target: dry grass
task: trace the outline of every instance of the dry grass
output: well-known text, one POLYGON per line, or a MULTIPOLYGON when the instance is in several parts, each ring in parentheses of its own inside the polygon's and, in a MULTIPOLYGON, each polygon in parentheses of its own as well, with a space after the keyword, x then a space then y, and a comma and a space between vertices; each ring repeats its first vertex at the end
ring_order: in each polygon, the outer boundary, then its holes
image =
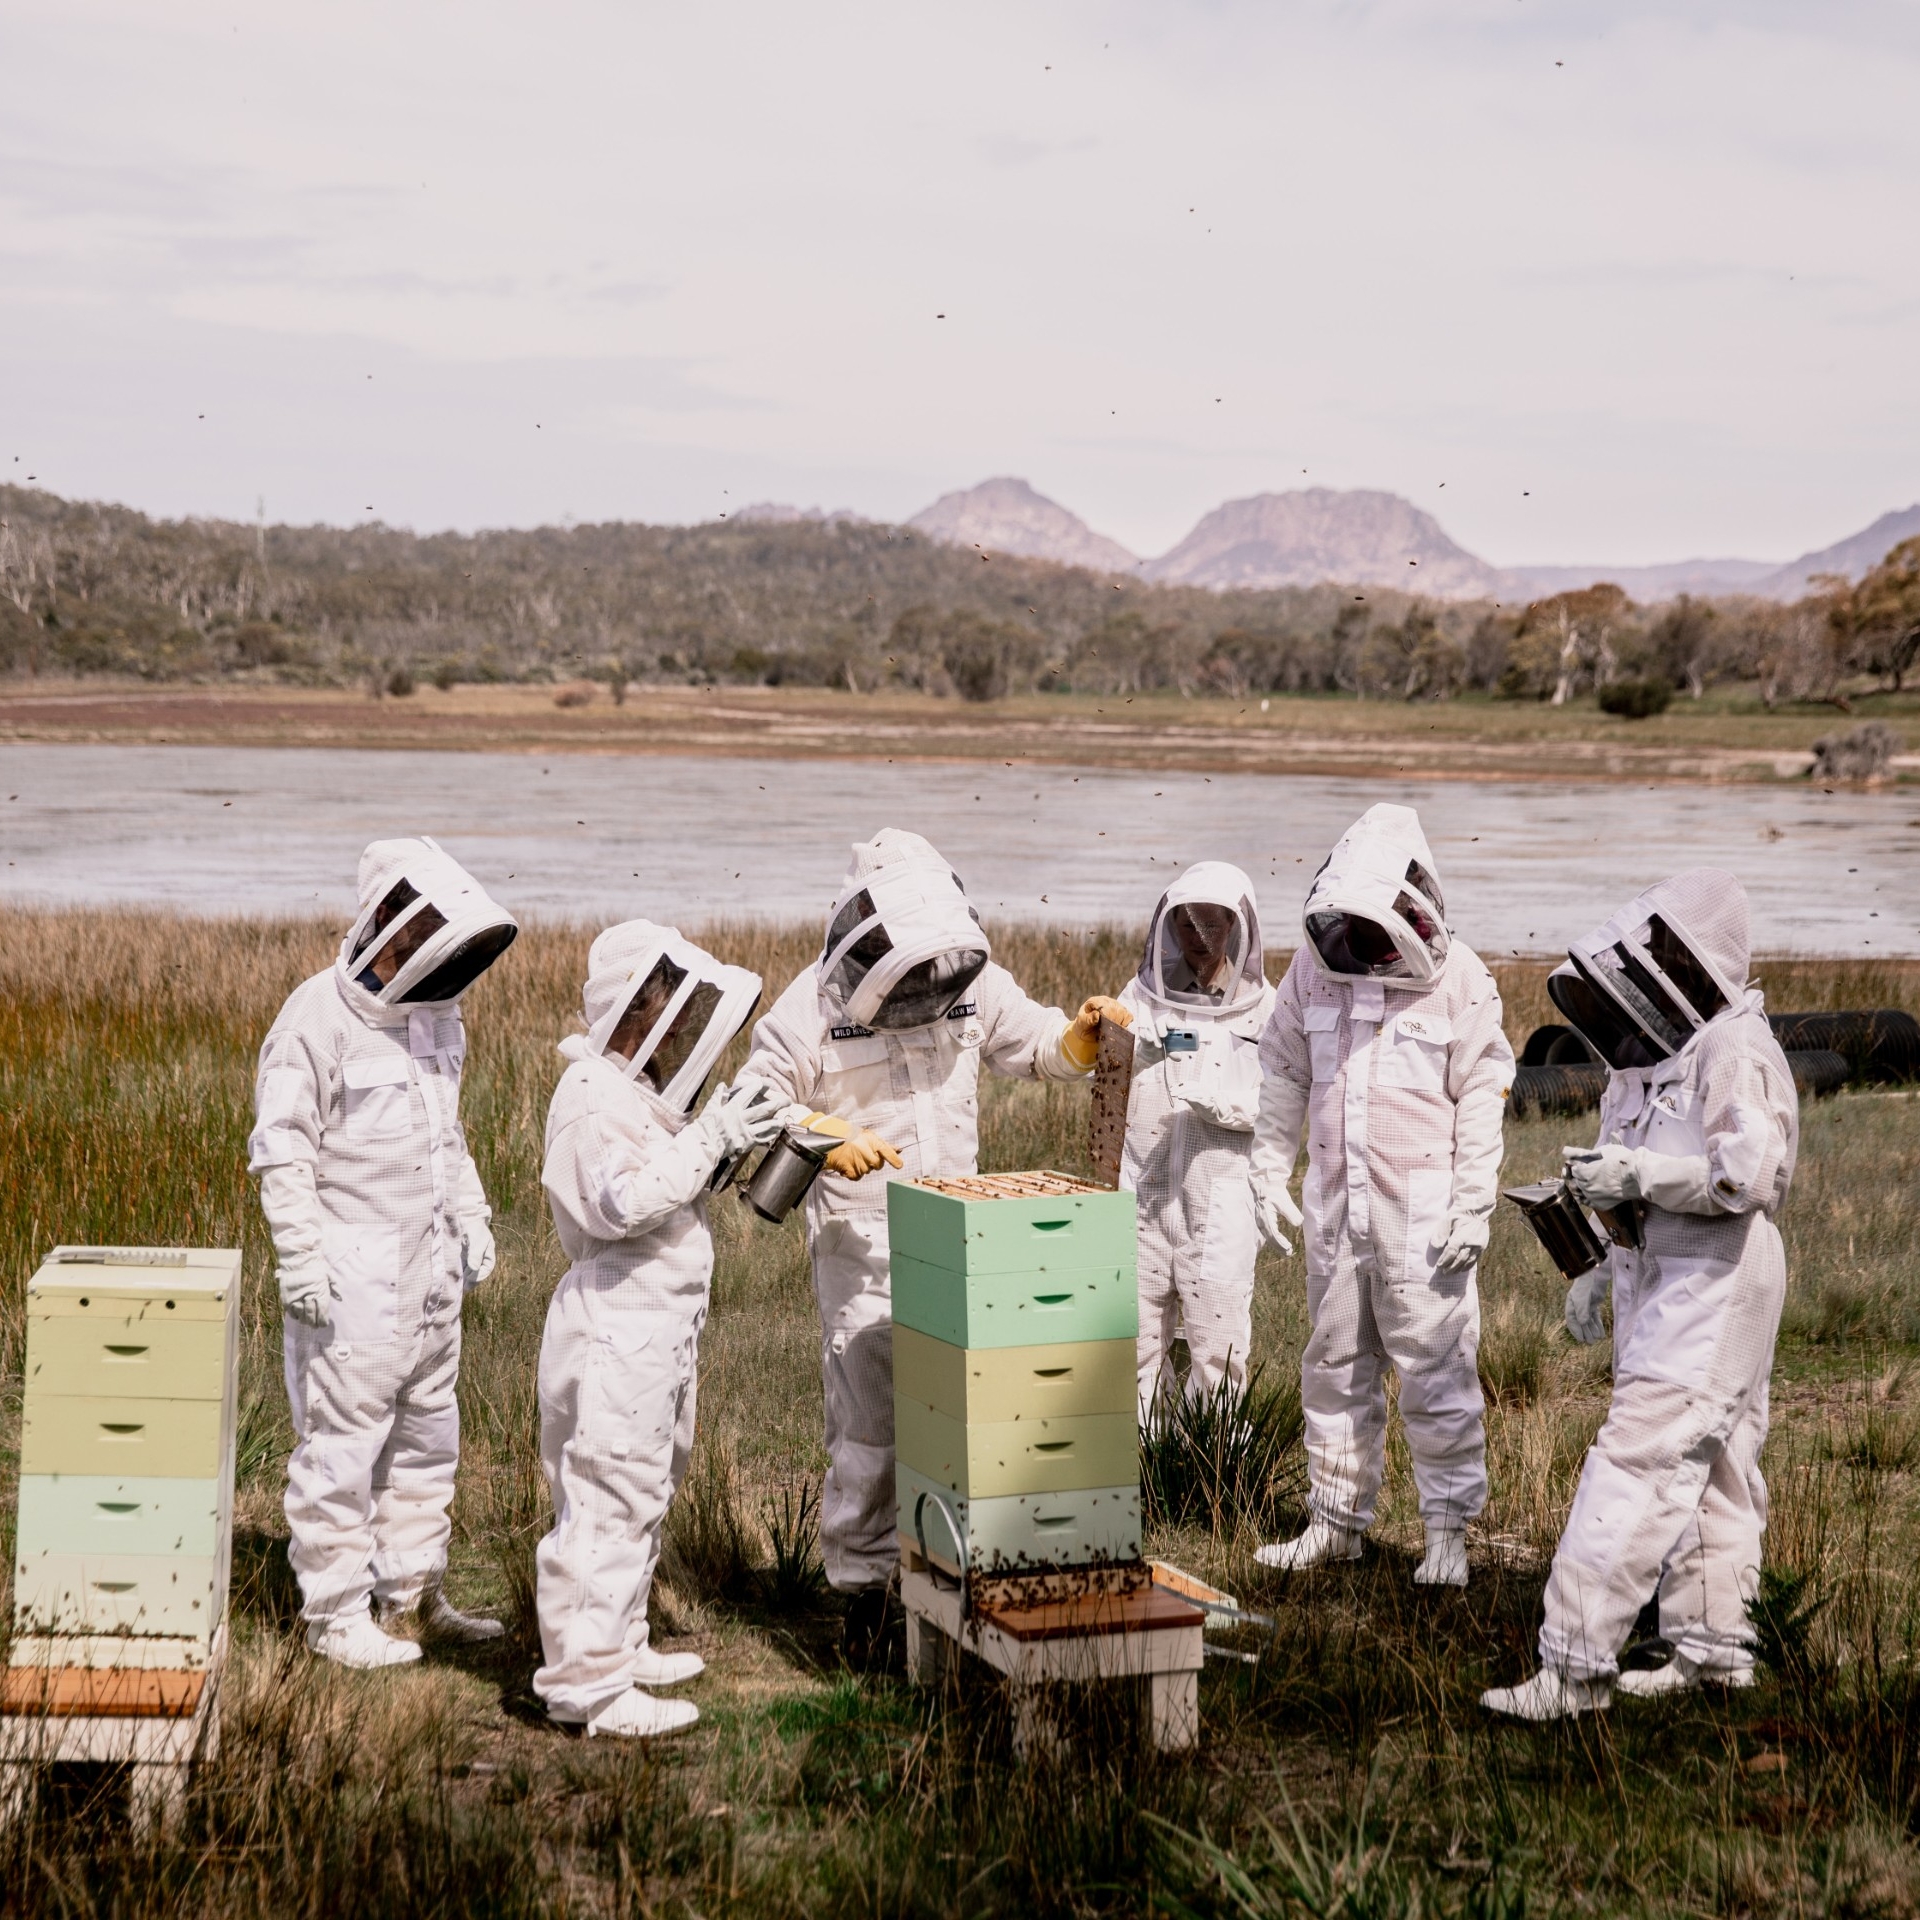
MULTIPOLYGON (((661 1622, 709 1653, 699 1731, 659 1753, 607 1752, 551 1733, 532 1699, 531 1551, 548 1517, 534 1455, 533 1357, 559 1261, 537 1190, 539 1130, 587 945, 583 932, 535 929, 472 995, 467 1122, 500 1215, 501 1273, 470 1303, 453 1583, 459 1599, 502 1607, 514 1630, 498 1651, 382 1677, 322 1670, 298 1648, 278 1500, 287 1432, 265 1236, 242 1170, 253 1050, 287 989, 331 955, 328 930, 108 914, 10 915, 0 926, 0 1377, 0 1455, 17 1460, 22 1280, 50 1241, 87 1238, 241 1244, 248 1254, 242 1389, 249 1409, 234 1601, 238 1647, 225 1753, 196 1784, 184 1830, 165 1844, 132 1841, 102 1810, 103 1782, 58 1782, 40 1820, 1 1841, 0 1907, 59 1914, 1137 1912, 1661 1911, 1914 1913, 1920 1890, 1910 1826, 1920 1808, 1916 1486, 1920 1465, 1920 1309, 1909 1219, 1920 1117, 1902 1096, 1850 1095, 1811 1111, 1788 1232, 1794 1275, 1776 1394, 1769 1604, 1780 1669, 1758 1692, 1540 1734, 1488 1726, 1472 1702, 1477 1688, 1527 1669, 1543 1571, 1607 1390, 1605 1350, 1575 1350, 1557 1327, 1561 1289, 1516 1221, 1501 1215, 1483 1272, 1492 1504, 1475 1534, 1476 1583, 1466 1596, 1417 1594, 1406 1578, 1420 1541, 1407 1458, 1396 1437, 1375 1545, 1356 1569, 1289 1584, 1255 1567, 1250 1525, 1170 1528, 1153 1544, 1273 1614, 1274 1629, 1236 1637, 1257 1663, 1209 1665, 1202 1687, 1208 1746, 1193 1763, 1142 1757, 1118 1701, 1098 1702, 1060 1763, 1022 1769, 1010 1756, 1006 1702, 987 1687, 928 1703, 887 1678, 855 1680, 838 1667, 835 1612, 814 1578, 803 1515, 821 1474, 816 1337, 799 1230, 757 1231, 723 1203, 695 1472, 677 1513, 661 1622)), ((1079 1164, 1085 1109, 1072 1090, 992 1086, 983 1113, 987 1165, 1079 1164)), ((1130 937, 1006 934, 1000 956, 1043 995, 1066 1004, 1125 975, 1130 937)), ((1920 968, 1820 969, 1762 969, 1797 1004, 1915 1005, 1920 968)), ((1256 1358, 1276 1383, 1293 1378, 1306 1327, 1298 1270, 1267 1259, 1256 1301, 1256 1358)), ((813 955, 811 932, 731 926, 709 942, 779 984, 813 955)), ((1557 1160, 1560 1122, 1511 1129, 1507 1177, 1533 1178, 1557 1160)), ((1542 966, 1502 969, 1516 1039, 1540 1016, 1542 966)))

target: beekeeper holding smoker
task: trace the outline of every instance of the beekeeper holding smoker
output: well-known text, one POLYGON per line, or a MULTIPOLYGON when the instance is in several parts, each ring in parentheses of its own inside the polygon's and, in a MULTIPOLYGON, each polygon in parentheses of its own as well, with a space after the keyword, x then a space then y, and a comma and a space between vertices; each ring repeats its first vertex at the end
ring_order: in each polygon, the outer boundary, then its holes
POLYGON ((848 1598, 847 1645, 854 1658, 870 1656, 881 1632, 888 1585, 897 1565, 891 1307, 886 1181, 969 1174, 977 1170, 978 1081, 983 1067, 1005 1077, 1080 1080, 1093 1070, 1102 1011, 1126 1025, 1132 1017, 1112 999, 1091 997, 1073 1017, 1032 1000, 990 956, 990 943, 953 867, 918 834, 887 827, 857 845, 828 919, 820 959, 794 980, 756 1027, 742 1079, 764 1083, 808 1112, 804 1123, 815 1136, 839 1136, 809 1197, 807 1219, 814 1288, 820 1319, 828 1471, 822 1502, 821 1540, 828 1581, 848 1598))

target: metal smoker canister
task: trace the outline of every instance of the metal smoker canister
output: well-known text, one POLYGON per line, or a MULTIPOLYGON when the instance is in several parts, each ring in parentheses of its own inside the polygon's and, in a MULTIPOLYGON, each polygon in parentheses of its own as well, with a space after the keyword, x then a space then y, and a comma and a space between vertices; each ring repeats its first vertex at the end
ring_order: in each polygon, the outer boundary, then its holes
POLYGON ((809 1136, 804 1140, 792 1130, 783 1132, 770 1146, 745 1189, 745 1198, 762 1219, 777 1225, 804 1199, 824 1165, 826 1155, 838 1141, 824 1136, 809 1136))
POLYGON ((1518 1204, 1534 1233, 1567 1280, 1575 1279, 1599 1266, 1607 1257, 1607 1247, 1564 1179, 1504 1191, 1504 1197, 1518 1204))

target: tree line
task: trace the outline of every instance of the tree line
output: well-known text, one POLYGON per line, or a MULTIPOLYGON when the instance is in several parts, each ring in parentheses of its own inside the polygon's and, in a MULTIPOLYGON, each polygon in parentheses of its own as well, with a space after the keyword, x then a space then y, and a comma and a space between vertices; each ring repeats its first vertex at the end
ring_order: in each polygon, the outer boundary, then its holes
POLYGON ((1725 681, 1755 682, 1765 700, 1836 700, 1867 676, 1898 689, 1920 650, 1920 539, 1905 541, 1859 584, 1830 579, 1793 606, 1732 596, 1643 607, 1604 583, 1521 606, 1429 601, 1391 590, 1334 586, 1213 593, 942 545, 908 529, 856 521, 648 526, 625 523, 424 536, 374 523, 349 529, 156 520, 129 509, 0 486, 0 675, 111 675, 158 681, 252 680, 402 694, 422 683, 603 681, 615 690, 650 681, 915 689, 974 702, 1025 692, 1323 693, 1419 701, 1471 692, 1560 703, 1597 693, 1619 712, 1645 711, 1725 681))

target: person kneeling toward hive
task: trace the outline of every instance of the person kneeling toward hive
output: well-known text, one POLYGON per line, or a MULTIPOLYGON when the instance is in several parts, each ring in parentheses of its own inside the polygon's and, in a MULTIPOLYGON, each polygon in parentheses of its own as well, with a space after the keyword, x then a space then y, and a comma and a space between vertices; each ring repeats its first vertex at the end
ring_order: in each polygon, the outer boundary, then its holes
POLYGON ((1573 948, 1547 984, 1558 1009, 1611 1069, 1595 1148, 1566 1148, 1567 1182, 1583 1205, 1638 1213, 1641 1249, 1613 1248, 1609 1263, 1574 1281, 1567 1300, 1568 1329, 1583 1343, 1605 1336, 1599 1307, 1611 1282, 1615 1380, 1607 1417, 1588 1453, 1546 1588, 1539 1671, 1525 1683, 1481 1696, 1490 1711, 1536 1721, 1609 1707, 1613 1688, 1639 1696, 1753 1683, 1751 1603, 1758 1587, 1767 1494, 1758 1463, 1768 1428, 1768 1386, 1786 1285, 1784 1246, 1773 1220, 1790 1187, 1798 1149, 1798 1104, 1791 1072, 1748 977, 1748 899, 1734 875, 1698 868, 1657 884, 1573 948), (1665 1668, 1621 1673, 1617 1663, 1643 1601, 1657 1590, 1661 1633, 1675 1649, 1665 1668))
POLYGON ((1427 1545, 1413 1578, 1421 1585, 1467 1584, 1466 1528, 1486 1503, 1484 1404, 1476 1370, 1480 1321, 1475 1269, 1489 1236, 1513 1064, 1495 980, 1475 953, 1451 938, 1432 856, 1413 809, 1387 803, 1371 807, 1338 843, 1314 880, 1304 908, 1306 942, 1294 954, 1260 1047, 1264 1078, 1251 1169, 1261 1232, 1287 1252, 1286 1227, 1303 1228, 1311 1334, 1302 1360, 1302 1399, 1310 1485, 1310 1524, 1298 1539, 1258 1549, 1260 1564, 1292 1571, 1359 1557, 1384 1473, 1386 1415, 1383 1370, 1393 1364, 1427 1545), (1310 1140, 1303 1217, 1286 1192, 1304 1124, 1310 1140))
POLYGON ((571 1263, 549 1304, 538 1364, 542 1465, 554 1500, 555 1524, 537 1548, 537 1607, 544 1659, 532 1682, 553 1720, 593 1735, 659 1736, 693 1724, 698 1709, 645 1691, 693 1679, 705 1664, 695 1653, 661 1654, 650 1645, 647 1606, 668 1507, 686 1471, 694 1433, 697 1344, 706 1317, 713 1264, 707 1197, 717 1169, 779 1133, 783 1102, 762 1084, 720 1085, 697 1116, 692 1112, 724 1048, 752 1015, 762 992, 758 975, 719 962, 669 928, 637 919, 603 931, 591 946, 583 1002, 586 1030, 560 1042, 568 1065, 550 1102, 542 1176, 559 1240, 571 1263))

